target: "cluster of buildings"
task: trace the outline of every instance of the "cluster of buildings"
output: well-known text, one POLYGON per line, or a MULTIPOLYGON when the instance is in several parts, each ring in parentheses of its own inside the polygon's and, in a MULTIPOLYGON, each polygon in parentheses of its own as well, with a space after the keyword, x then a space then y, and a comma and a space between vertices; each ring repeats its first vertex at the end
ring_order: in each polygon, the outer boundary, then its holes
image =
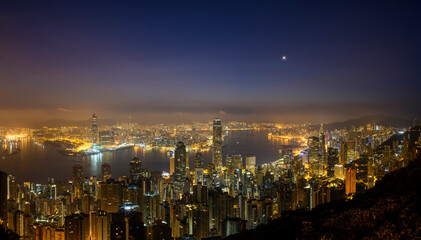
MULTIPOLYGON (((194 160, 194 168, 190 170, 186 144, 182 141, 176 142, 173 155, 170 159, 170 173, 151 172, 144 168, 141 161, 136 158, 129 161, 129 174, 122 176, 112 176, 111 165, 103 164, 101 176, 86 177, 81 165, 73 166, 71 181, 56 181, 50 178, 48 184, 38 184, 27 182, 19 185, 13 176, 0 172, 0 225, 16 233, 23 239, 91 239, 199 239, 219 239, 245 230, 252 229, 273 219, 281 217, 284 211, 293 210, 310 210, 320 204, 349 196, 372 187, 384 174, 402 167, 420 155, 421 146, 420 127, 415 127, 402 134, 386 129, 373 129, 366 127, 349 131, 325 131, 322 126, 317 132, 308 132, 307 148, 297 153, 287 149, 279 160, 258 166, 256 162, 256 156, 228 155, 223 159, 222 149, 223 139, 222 135, 223 127, 220 119, 214 119, 212 126, 212 162, 205 164, 202 153, 197 151, 194 160)), ((92 130, 92 141, 97 143, 98 129, 94 122, 92 130)))

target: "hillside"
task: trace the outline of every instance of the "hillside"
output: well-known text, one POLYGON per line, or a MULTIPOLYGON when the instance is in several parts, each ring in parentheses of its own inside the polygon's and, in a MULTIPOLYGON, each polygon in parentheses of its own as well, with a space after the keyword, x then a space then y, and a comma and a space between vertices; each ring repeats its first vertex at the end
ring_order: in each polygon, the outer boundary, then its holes
POLYGON ((266 225, 263 225, 253 230, 243 232, 239 234, 230 236, 226 239, 234 240, 239 239, 420 239, 421 233, 421 198, 420 194, 421 186, 421 159, 413 162, 408 166, 397 171, 387 174, 375 187, 347 202, 343 200, 318 206, 312 212, 288 212, 284 213, 282 218, 273 221, 266 225))
MULTIPOLYGON (((411 120, 381 115, 368 115, 370 116, 365 116, 360 118, 352 119, 342 122, 334 122, 326 124, 324 124, 324 128, 327 130, 342 129, 351 129, 353 125, 354 126, 363 126, 367 124, 376 124, 388 127, 390 126, 400 128, 406 128, 410 126, 411 126, 412 122, 411 120)), ((321 125, 316 125, 315 127, 317 130, 320 126, 321 125)))

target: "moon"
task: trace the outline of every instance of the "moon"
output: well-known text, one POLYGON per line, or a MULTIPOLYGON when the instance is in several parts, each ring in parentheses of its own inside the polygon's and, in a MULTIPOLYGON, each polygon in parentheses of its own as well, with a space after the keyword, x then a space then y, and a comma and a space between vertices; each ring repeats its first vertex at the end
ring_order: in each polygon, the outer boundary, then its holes
POLYGON ((281 56, 283 57, 281 58, 284 63, 287 59, 288 58, 284 55, 285 56, 281 56))

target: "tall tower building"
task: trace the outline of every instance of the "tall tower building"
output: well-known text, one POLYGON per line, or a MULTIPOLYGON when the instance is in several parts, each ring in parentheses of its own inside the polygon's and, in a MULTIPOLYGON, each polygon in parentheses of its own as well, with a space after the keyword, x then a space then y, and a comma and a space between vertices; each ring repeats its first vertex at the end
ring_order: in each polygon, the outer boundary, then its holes
POLYGON ((112 182, 108 182, 106 183, 101 183, 100 186, 101 202, 100 204, 101 210, 105 211, 109 213, 114 213, 118 212, 118 208, 122 203, 122 188, 121 184, 117 182, 111 183, 112 182))
POLYGON ((323 125, 322 123, 319 132, 320 149, 320 153, 322 162, 326 164, 327 160, 327 154, 325 140, 325 136, 324 132, 323 125))
POLYGON ((314 162, 318 162, 319 158, 320 147, 319 142, 319 138, 314 136, 308 139, 309 155, 309 163, 311 164, 314 162))
POLYGON ((342 164, 346 164, 348 161, 348 147, 347 142, 342 142, 340 143, 339 154, 339 163, 342 164))
POLYGON ((186 172, 187 157, 186 148, 183 142, 182 143, 181 141, 177 143, 174 155, 174 165, 175 169, 174 170, 175 180, 179 182, 183 182, 186 177, 187 177, 186 172))
POLYGON ((308 147, 309 145, 308 153, 308 157, 311 171, 314 176, 319 176, 323 174, 323 168, 321 163, 320 148, 320 139, 317 137, 313 136, 308 139, 308 147))
POLYGON ((111 178, 111 166, 109 164, 105 163, 104 164, 103 163, 101 167, 102 173, 102 181, 104 181, 104 182, 109 179, 111 178))
POLYGON ((222 171, 222 128, 221 121, 219 118, 215 118, 213 124, 213 137, 212 156, 212 162, 215 166, 216 169, 219 175, 222 171))
POLYGON ((346 182, 345 191, 346 195, 351 194, 356 192, 356 169, 354 168, 347 168, 346 171, 346 175, 345 184, 346 182))
POLYGON ((92 119, 92 144, 97 145, 98 143, 98 132, 97 115, 95 114, 93 114, 92 119))
POLYGON ((195 182, 196 186, 198 183, 203 183, 203 176, 204 168, 203 161, 203 157, 202 153, 198 152, 195 157, 195 174, 196 178, 195 182))
POLYGON ((130 178, 135 182, 139 179, 140 179, 142 172, 142 167, 141 169, 142 164, 140 160, 136 157, 130 161, 130 165, 129 170, 130 178))
POLYGON ((8 214, 7 207, 7 194, 8 196, 7 189, 7 179, 8 175, 4 172, 0 171, 0 219, 3 223, 3 226, 6 230, 7 224, 7 212, 8 214))
POLYGON ((74 214, 65 217, 65 227, 64 225, 65 233, 65 239, 77 239, 84 240, 89 239, 89 216, 84 214, 74 214))
POLYGON ((80 198, 83 190, 83 179, 84 181, 83 174, 83 170, 81 165, 74 165, 72 169, 72 181, 74 189, 74 197, 76 198, 80 198))
POLYGON ((246 156, 246 169, 250 171, 253 175, 255 175, 256 165, 256 156, 250 155, 248 156, 246 156))
POLYGON ((327 173, 328 177, 330 177, 334 176, 334 169, 336 164, 338 164, 338 150, 335 148, 328 148, 327 161, 327 173))
POLYGON ((170 157, 170 175, 173 175, 175 171, 175 159, 174 157, 170 157))

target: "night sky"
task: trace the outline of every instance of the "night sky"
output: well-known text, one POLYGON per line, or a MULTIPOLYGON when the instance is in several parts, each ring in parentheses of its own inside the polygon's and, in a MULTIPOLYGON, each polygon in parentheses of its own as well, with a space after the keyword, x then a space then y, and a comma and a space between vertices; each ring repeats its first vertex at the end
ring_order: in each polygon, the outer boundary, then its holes
POLYGON ((405 118, 421 117, 421 1, 300 1, 135 1, 79 1, 4 1, 0 1, 0 124, 25 124, 57 118, 72 120, 88 119, 95 111, 101 118, 121 120, 130 118, 143 123, 202 120, 210 120, 214 117, 238 121, 327 122, 373 114, 382 114, 405 118))

